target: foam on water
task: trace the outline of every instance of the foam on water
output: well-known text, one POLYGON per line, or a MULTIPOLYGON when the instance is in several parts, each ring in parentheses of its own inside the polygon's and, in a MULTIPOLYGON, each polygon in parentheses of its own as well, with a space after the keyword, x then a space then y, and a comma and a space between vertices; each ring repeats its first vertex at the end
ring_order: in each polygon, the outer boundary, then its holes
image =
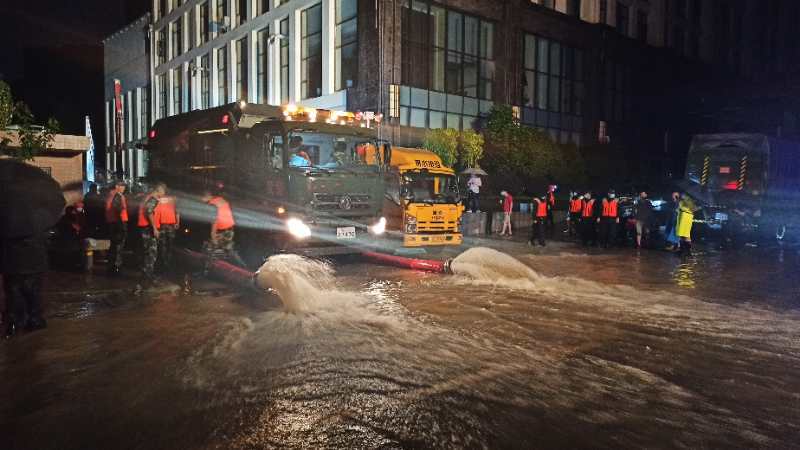
POLYGON ((374 324, 384 324, 397 321, 382 311, 373 299, 359 293, 342 289, 337 283, 333 267, 328 263, 295 255, 288 254, 271 256, 257 272, 257 285, 268 288, 278 296, 282 303, 286 312, 299 315, 311 315, 351 322, 364 322, 374 324))

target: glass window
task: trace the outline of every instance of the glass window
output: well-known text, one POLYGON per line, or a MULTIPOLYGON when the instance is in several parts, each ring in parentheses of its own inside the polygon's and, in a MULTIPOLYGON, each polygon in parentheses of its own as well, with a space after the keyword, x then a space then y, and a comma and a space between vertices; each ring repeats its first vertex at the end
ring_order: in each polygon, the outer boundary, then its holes
POLYGON ((217 106, 228 103, 228 87, 227 64, 227 45, 216 49, 217 61, 217 93, 218 97, 217 106))
POLYGON ((181 19, 178 19, 170 24, 171 34, 171 41, 172 53, 171 58, 174 58, 178 56, 182 53, 183 42, 182 41, 182 32, 181 19))
POLYGON ((248 51, 247 38, 243 38, 235 42, 236 74, 236 94, 239 100, 248 100, 248 73, 249 69, 248 62, 248 51))
POLYGON ((159 118, 163 118, 167 117, 167 82, 166 73, 163 73, 158 76, 157 80, 158 88, 158 96, 159 118))
POLYGON ((357 0, 336 0, 335 54, 335 90, 354 87, 358 77, 358 40, 357 17, 357 0))
POLYGON ((322 40, 322 9, 320 3, 302 11, 301 16, 301 99, 319 97, 322 93, 322 40))
POLYGON ((182 77, 181 68, 171 70, 172 76, 172 102, 173 100, 172 114, 178 114, 182 112, 182 88, 183 86, 182 81, 182 77))
POLYGON ((199 10, 199 21, 200 27, 199 44, 197 45, 202 45, 210 39, 210 24, 209 5, 208 1, 201 3, 199 10))
POLYGON ((621 2, 617 2, 617 12, 616 17, 617 21, 616 25, 618 32, 626 36, 628 35, 629 23, 629 7, 621 2))
POLYGON ((493 24, 472 16, 430 5, 426 1, 415 0, 407 2, 402 12, 402 78, 405 85, 471 97, 491 99, 495 68, 493 58, 493 24))
POLYGON ((606 24, 608 23, 608 0, 599 0, 599 23, 606 24))
POLYGON ((280 34, 285 37, 280 40, 280 75, 281 91, 280 95, 281 103, 284 104, 288 103, 290 98, 289 89, 290 68, 289 61, 289 43, 288 18, 280 21, 280 34))
POLYGON ((268 27, 261 30, 257 33, 257 63, 256 97, 259 103, 267 104, 268 73, 268 56, 267 49, 269 45, 269 29, 268 27))
POLYGON ((156 32, 156 47, 158 64, 162 64, 166 62, 167 50, 165 31, 165 27, 156 32))
POLYGON ((148 126, 149 128, 148 113, 148 94, 149 86, 139 89, 139 137, 141 138, 147 136, 148 126))
POLYGON ((196 9, 193 5, 189 10, 187 15, 188 27, 188 32, 187 51, 193 49, 196 43, 197 25, 196 9))
POLYGON ((216 22, 223 26, 224 23, 224 18, 228 17, 228 0, 216 0, 216 22))
POLYGON ((270 10, 270 6, 271 0, 254 0, 256 3, 256 16, 260 16, 260 15, 264 14, 270 10))
POLYGON ((237 26, 242 24, 246 22, 249 17, 248 4, 248 0, 238 0, 235 5, 236 5, 236 21, 235 25, 237 26))
POLYGON ((646 42, 648 35, 648 15, 646 11, 641 10, 637 12, 637 37, 638 39, 646 42))
POLYGON ((581 0, 567 0, 567 14, 572 15, 570 16, 580 17, 581 7, 581 0))
POLYGON ((210 59, 208 54, 201 56, 200 70, 201 82, 201 108, 205 109, 209 108, 211 104, 210 99, 210 69, 211 71, 210 63, 210 59))

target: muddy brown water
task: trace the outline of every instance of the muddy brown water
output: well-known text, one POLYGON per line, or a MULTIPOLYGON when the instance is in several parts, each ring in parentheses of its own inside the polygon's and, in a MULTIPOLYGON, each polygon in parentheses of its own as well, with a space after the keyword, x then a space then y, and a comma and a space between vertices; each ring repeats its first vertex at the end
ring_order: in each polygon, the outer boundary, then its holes
POLYGON ((358 263, 333 266, 293 256, 272 257, 259 274, 275 291, 264 295, 234 293, 224 289, 123 298, 107 297, 51 304, 50 329, 0 344, 0 447, 7 449, 330 448, 797 448, 800 444, 800 320, 795 260, 772 252, 728 255, 710 253, 685 261, 661 253, 621 251, 595 255, 572 249, 534 255, 525 247, 508 244, 504 253, 486 248, 469 249, 453 261, 454 276, 442 276, 358 263))

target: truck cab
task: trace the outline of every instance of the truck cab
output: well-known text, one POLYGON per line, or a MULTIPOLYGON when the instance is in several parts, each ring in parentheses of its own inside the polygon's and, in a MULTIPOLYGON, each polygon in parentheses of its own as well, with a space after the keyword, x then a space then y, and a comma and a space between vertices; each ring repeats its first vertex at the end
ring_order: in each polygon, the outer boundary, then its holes
POLYGON ((367 155, 367 162, 376 165, 382 162, 387 166, 385 173, 385 189, 384 214, 387 218, 389 230, 401 235, 404 247, 434 247, 450 245, 460 245, 463 240, 461 229, 461 221, 464 208, 461 202, 456 176, 453 170, 445 166, 437 155, 427 150, 416 148, 394 147, 384 143, 382 152, 372 152, 367 155), (375 157, 382 157, 384 161, 377 161, 375 157))

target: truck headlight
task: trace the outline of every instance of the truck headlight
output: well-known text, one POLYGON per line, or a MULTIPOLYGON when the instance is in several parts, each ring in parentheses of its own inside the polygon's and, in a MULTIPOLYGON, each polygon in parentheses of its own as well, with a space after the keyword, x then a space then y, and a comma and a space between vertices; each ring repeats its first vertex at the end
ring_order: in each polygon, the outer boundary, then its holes
POLYGON ((299 239, 307 238, 311 235, 311 231, 309 226, 305 224, 302 220, 295 218, 290 218, 286 223, 290 234, 299 239))
POLYGON ((386 229, 386 225, 387 221, 386 221, 385 217, 381 217, 375 224, 370 227, 370 231, 374 234, 376 235, 380 235, 384 233, 386 229))

